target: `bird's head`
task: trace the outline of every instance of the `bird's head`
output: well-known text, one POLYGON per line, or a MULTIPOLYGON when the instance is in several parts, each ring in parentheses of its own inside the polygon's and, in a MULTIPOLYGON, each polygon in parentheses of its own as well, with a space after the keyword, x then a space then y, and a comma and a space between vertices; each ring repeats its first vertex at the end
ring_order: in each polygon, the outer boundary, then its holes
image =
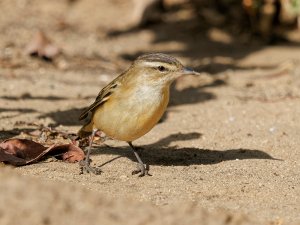
POLYGON ((132 65, 129 71, 135 75, 139 79, 148 83, 150 82, 154 84, 169 84, 177 78, 182 75, 197 75, 201 74, 190 69, 186 68, 175 58, 169 55, 164 54, 160 53, 152 53, 150 54, 146 54, 142 55, 135 60, 132 65))

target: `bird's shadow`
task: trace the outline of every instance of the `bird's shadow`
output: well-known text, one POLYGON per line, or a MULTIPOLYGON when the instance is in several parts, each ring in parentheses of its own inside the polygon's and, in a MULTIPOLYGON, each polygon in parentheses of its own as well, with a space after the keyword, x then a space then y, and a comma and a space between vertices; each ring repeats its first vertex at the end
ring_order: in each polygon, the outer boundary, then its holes
MULTIPOLYGON (((235 149, 221 150, 214 150, 191 147, 185 147, 169 146, 171 142, 197 139, 203 136, 199 133, 194 132, 184 134, 180 133, 169 135, 169 136, 149 145, 140 146, 142 150, 139 150, 139 155, 145 163, 151 165, 174 166, 204 165, 220 163, 224 161, 236 160, 259 159, 278 160, 267 153, 260 150, 239 148, 235 149)), ((101 167, 109 163, 122 157, 126 157, 134 161, 136 161, 135 157, 130 148, 131 147, 121 147, 99 146, 94 148, 92 154, 99 154, 118 155, 118 156, 98 166, 101 167)))

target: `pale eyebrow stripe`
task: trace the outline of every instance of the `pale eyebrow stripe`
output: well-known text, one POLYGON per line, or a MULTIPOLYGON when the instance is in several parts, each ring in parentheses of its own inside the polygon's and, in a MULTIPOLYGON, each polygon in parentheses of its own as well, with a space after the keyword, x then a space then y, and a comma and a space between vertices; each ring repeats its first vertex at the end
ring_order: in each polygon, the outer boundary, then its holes
POLYGON ((155 67, 162 66, 162 65, 168 68, 170 67, 170 64, 165 63, 161 62, 151 62, 147 61, 149 62, 144 62, 142 63, 146 66, 155 67))

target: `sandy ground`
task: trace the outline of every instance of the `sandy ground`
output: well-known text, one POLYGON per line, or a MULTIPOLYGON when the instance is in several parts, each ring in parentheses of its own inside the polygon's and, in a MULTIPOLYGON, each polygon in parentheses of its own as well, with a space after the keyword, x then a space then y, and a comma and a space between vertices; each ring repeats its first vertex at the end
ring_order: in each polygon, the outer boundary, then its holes
POLYGON ((172 87, 170 105, 163 120, 150 132, 134 143, 143 148, 141 156, 150 167, 150 173, 154 176, 139 178, 130 174, 135 167, 135 159, 126 143, 111 140, 93 149, 93 164, 102 167, 102 175, 79 175, 79 165, 65 163, 51 159, 44 162, 14 169, 17 173, 0 167, 0 196, 5 199, 0 208, 0 222, 4 224, 16 224, 12 207, 23 212, 30 224, 56 224, 60 219, 83 224, 93 224, 101 218, 108 224, 117 224, 121 221, 128 224, 197 224, 201 221, 205 224, 300 224, 300 126, 298 121, 300 113, 300 49, 297 43, 289 43, 265 46, 257 41, 243 43, 240 39, 216 28, 203 30, 200 22, 192 16, 190 8, 170 12, 165 15, 164 22, 141 30, 134 30, 117 35, 106 35, 114 29, 125 29, 129 25, 131 4, 119 0, 109 1, 43 1, 31 0, 17 1, 2 0, 0 4, 0 140, 13 137, 33 128, 19 125, 19 121, 55 126, 63 130, 76 132, 81 126, 77 119, 82 109, 90 104, 103 86, 129 66, 134 58, 143 52, 160 51, 178 57, 184 64, 211 76, 215 81, 204 81, 199 77, 182 77, 172 87), (62 54, 51 63, 24 55, 24 48, 38 29, 43 29, 50 39, 62 49, 62 54), (61 215, 60 209, 68 213, 61 215), (49 211, 54 213, 49 217, 49 211))

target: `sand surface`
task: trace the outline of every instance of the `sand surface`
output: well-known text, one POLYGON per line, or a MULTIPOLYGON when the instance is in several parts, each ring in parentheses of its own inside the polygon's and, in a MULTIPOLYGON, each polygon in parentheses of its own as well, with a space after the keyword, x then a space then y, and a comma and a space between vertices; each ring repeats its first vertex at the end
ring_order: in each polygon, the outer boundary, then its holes
POLYGON ((135 167, 135 158, 126 143, 111 140, 94 147, 92 156, 93 164, 101 167, 103 173, 99 175, 79 175, 78 164, 70 164, 51 159, 44 162, 9 170, 0 168, 0 186, 2 203, 0 207, 0 224, 19 224, 20 218, 15 216, 15 211, 22 212, 24 220, 31 224, 96 224, 101 220, 106 224, 154 224, 204 224, 300 224, 300 126, 299 122, 300 108, 300 49, 297 43, 282 44, 266 46, 259 42, 241 43, 237 38, 217 29, 202 30, 198 20, 187 9, 166 13, 164 23, 114 36, 106 35, 112 28, 125 29, 132 5, 121 1, 78 0, 71 3, 67 1, 41 1, 33 0, 21 1, 1 0, 0 5, 0 140, 18 136, 32 127, 21 126, 19 121, 55 126, 59 129, 75 132, 81 127, 77 119, 82 109, 90 104, 102 87, 128 67, 134 58, 144 52, 159 51, 178 57, 184 64, 210 76, 211 80, 188 76, 180 78, 172 87, 170 104, 163 120, 149 133, 135 142, 136 146, 142 146, 141 157, 149 165, 152 176, 140 178, 130 174, 135 167), (31 58, 24 54, 24 48, 38 29, 43 29, 49 38, 62 49, 62 54, 51 63, 31 58))

